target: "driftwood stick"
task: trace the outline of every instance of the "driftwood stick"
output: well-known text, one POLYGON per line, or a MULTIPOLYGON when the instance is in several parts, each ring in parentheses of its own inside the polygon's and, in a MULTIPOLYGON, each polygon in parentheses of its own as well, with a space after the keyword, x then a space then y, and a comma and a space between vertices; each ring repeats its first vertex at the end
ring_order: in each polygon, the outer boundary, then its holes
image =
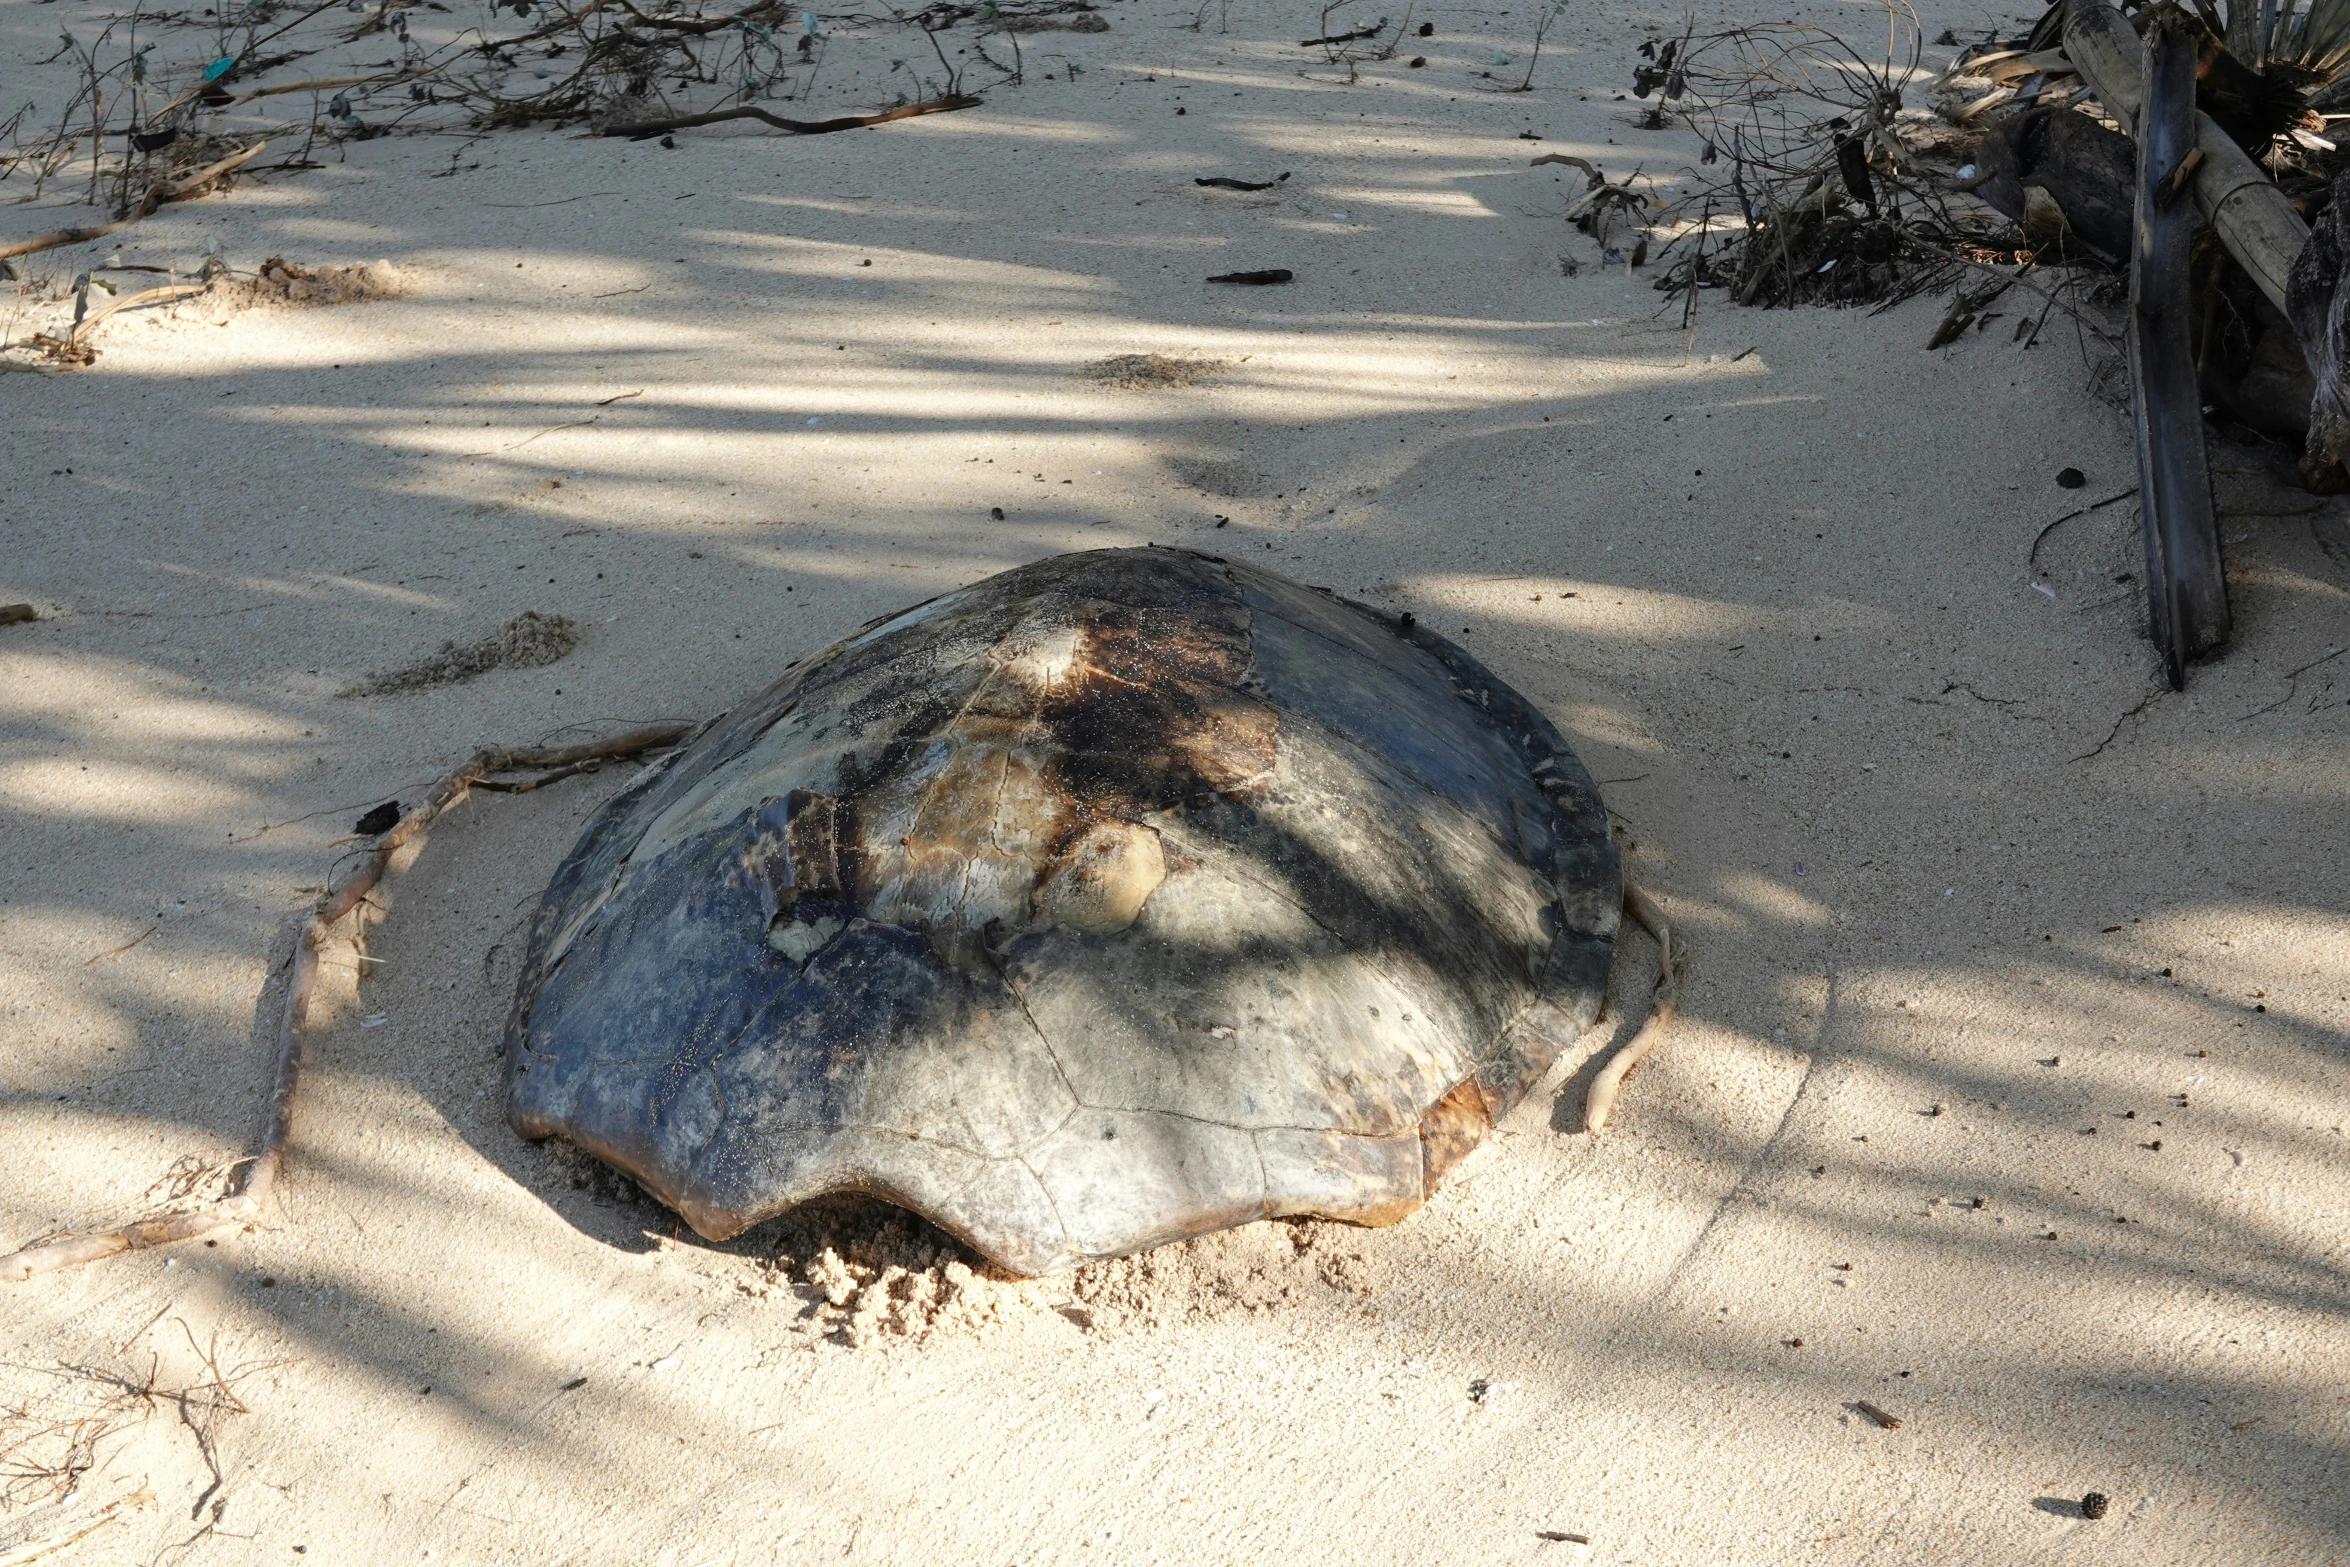
POLYGON ((1596 1136, 1606 1131, 1627 1075, 1654 1049, 1677 1014, 1679 988, 1686 969, 1686 948, 1677 942, 1662 910, 1650 895, 1627 882, 1625 890, 1625 909, 1660 945, 1660 973, 1653 992, 1651 1012, 1633 1038, 1615 1052, 1596 1075, 1586 1096, 1585 1131, 1596 1136))
POLYGON ((181 180, 151 186, 139 207, 128 216, 106 224, 65 229, 0 246, 0 259, 8 259, 60 246, 79 244, 109 235, 146 218, 162 206, 197 195, 218 179, 258 156, 269 145, 265 140, 198 170, 181 180))
POLYGON ((773 127, 796 135, 814 135, 869 127, 908 118, 975 107, 984 101, 977 97, 956 94, 864 115, 844 116, 817 122, 783 118, 752 105, 660 120, 630 122, 605 126, 599 134, 607 137, 618 136, 642 139, 674 131, 742 119, 755 119, 773 127))
POLYGON ((2230 616, 2213 504, 2196 359, 2198 329, 2189 269, 2197 215, 2183 206, 2165 207, 2162 190, 2195 148, 2197 24, 2168 4, 2156 12, 2146 35, 2145 99, 2139 118, 2134 258, 2127 340, 2133 397, 2133 419, 2152 634, 2172 689, 2183 689, 2186 663, 2226 642, 2230 616))
MULTIPOLYGON (((2204 154, 2191 176, 2196 202, 2229 252, 2278 308, 2286 309, 2286 286, 2292 264, 2308 237, 2308 227, 2276 184, 2208 115, 2195 113, 2190 143, 2204 154)), ((2114 0, 2068 0, 2063 23, 2064 49, 2104 107, 2129 131, 2136 128, 2145 94, 2142 44, 2114 0)))
MULTIPOLYGON (((638 727, 601 741, 563 748, 485 748, 436 783, 423 802, 379 837, 373 852, 318 899, 297 942, 278 1020, 274 1070, 259 1137, 218 1200, 183 1212, 150 1217, 104 1231, 59 1237, 0 1256, 0 1280, 16 1281, 123 1252, 172 1243, 244 1221, 258 1212, 282 1165, 290 1129, 310 1003, 319 966, 319 946, 335 923, 354 910, 378 883, 395 854, 493 774, 530 771, 575 771, 588 762, 622 759, 676 744, 697 727, 680 722, 638 727)), ((364 951, 363 931, 353 941, 364 951)))
POLYGON ((126 309, 186 299, 206 292, 210 285, 206 283, 166 284, 165 285, 116 298, 98 310, 92 312, 71 329, 67 342, 77 344, 85 340, 98 324, 113 314, 126 309))

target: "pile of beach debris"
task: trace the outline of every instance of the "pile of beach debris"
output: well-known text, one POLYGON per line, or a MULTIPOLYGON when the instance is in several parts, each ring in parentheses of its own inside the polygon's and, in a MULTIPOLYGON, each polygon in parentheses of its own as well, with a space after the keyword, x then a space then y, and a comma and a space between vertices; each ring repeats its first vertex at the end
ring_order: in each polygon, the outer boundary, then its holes
POLYGON ((2059 305, 2127 355, 2147 545, 2150 627, 2174 685, 2189 661, 2225 643, 2229 617, 2204 453, 2206 404, 2248 433, 2299 443, 2301 482, 2316 493, 2350 492, 2350 398, 2345 398, 2342 270, 2350 261, 2350 199, 2334 199, 2350 158, 2327 127, 2350 118, 2350 0, 2194 0, 2193 10, 2167 0, 2057 0, 2027 35, 1963 45, 1947 31, 1934 42, 1960 51, 1915 106, 1904 97, 1926 73, 1915 13, 1890 0, 1884 51, 1862 51, 1829 30, 1801 22, 1648 40, 1632 80, 1653 129, 1679 122, 1700 138, 1697 182, 1641 216, 1669 264, 1655 284, 1694 312, 1702 288, 1751 304, 1889 305, 1945 289, 1952 299, 1929 347, 1985 325, 1984 303, 2020 283, 2047 301, 2015 330, 2027 342, 2059 305), (2084 312, 2127 302, 2118 333, 2084 312))

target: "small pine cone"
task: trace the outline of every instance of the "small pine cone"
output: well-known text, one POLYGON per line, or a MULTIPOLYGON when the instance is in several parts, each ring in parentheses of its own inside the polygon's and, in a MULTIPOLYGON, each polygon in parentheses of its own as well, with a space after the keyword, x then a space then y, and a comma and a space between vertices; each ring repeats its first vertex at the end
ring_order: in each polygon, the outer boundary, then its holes
POLYGON ((2102 1519, 2107 1515, 2110 1505, 2109 1499, 2104 1493, 2090 1492, 2083 1496, 2080 1504, 2082 1517, 2092 1520, 2102 1519))

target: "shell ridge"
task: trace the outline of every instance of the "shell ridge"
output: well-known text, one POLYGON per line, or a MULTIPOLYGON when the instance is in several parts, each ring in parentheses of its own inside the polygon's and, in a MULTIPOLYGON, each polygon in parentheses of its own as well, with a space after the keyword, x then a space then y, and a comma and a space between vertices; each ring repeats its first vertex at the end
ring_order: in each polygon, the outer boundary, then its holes
MULTIPOLYGON (((1343 948, 1348 944, 1346 934, 1331 925, 1309 905, 1268 879, 1251 873, 1241 866, 1219 866, 1219 872, 1242 882, 1295 911, 1343 948)), ((1414 988, 1384 961, 1383 955, 1363 954, 1364 959, 1376 972, 1399 992, 1408 992, 1414 988)))
POLYGON ((1087 1259, 1087 1254, 1080 1252, 1076 1246, 1066 1216, 1061 1209, 1058 1197, 1026 1155, 1022 1154, 1014 1158, 1035 1184, 1060 1231, 1061 1255, 1082 1261, 1087 1259))
MULTIPOLYGON (((1008 975, 1001 975, 1000 981, 1005 992, 1011 997, 1052 1064, 1073 1104, 1070 1116, 1086 1106, 1050 1037, 1036 1019, 1019 985, 1008 975)), ((1067 1116, 1053 1128, 1056 1132, 1067 1123, 1067 1116)), ((1036 1139, 1039 1144, 1052 1134, 1036 1139)))

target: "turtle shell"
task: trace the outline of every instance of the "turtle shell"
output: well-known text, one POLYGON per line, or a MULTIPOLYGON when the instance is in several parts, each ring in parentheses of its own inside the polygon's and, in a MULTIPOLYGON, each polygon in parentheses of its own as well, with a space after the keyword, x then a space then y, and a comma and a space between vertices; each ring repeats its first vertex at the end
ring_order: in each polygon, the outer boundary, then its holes
POLYGON ((1620 913, 1621 870, 1596 788, 1551 722, 1466 654, 1415 623, 1209 555, 1155 547, 1063 555, 1009 571, 879 621, 795 668, 608 801, 556 874, 536 918, 506 1041, 509 1120, 525 1138, 564 1137, 625 1171, 714 1240, 828 1192, 867 1192, 920 1213, 1009 1270, 1035 1275, 1272 1215, 1317 1215, 1375 1225, 1407 1215, 1596 1016, 1620 913))

